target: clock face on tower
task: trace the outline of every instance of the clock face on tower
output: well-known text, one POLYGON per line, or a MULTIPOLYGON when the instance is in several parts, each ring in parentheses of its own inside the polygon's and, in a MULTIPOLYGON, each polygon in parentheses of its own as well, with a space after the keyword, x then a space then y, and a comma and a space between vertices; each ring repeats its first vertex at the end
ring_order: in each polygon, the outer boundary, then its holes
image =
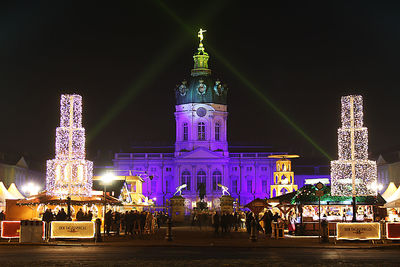
POLYGON ((205 116, 207 112, 205 108, 201 107, 196 110, 196 114, 200 117, 204 117, 205 116))

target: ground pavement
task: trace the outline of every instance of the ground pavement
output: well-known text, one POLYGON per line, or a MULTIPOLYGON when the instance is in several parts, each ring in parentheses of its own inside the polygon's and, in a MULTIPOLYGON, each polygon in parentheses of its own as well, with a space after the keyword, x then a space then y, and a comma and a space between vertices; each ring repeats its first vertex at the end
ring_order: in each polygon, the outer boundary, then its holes
MULTIPOLYGON (((202 227, 202 229, 195 227, 173 227, 173 241, 165 241, 166 228, 162 227, 157 233, 151 235, 127 236, 123 235, 117 236, 113 235, 104 237, 102 242, 96 242, 92 239, 88 240, 53 240, 35 245, 50 246, 77 246, 81 245, 90 246, 109 246, 156 247, 226 247, 249 248, 258 247, 281 248, 327 248, 346 249, 362 248, 366 249, 381 248, 400 248, 400 243, 393 241, 377 242, 373 243, 369 241, 335 241, 335 238, 331 237, 328 243, 321 243, 318 237, 303 237, 286 235, 284 239, 276 239, 268 238, 263 234, 259 233, 257 241, 255 242, 250 241, 249 236, 245 231, 222 233, 215 234, 211 227, 202 227)), ((1 239, 0 246, 15 245, 26 245, 24 244, 19 244, 17 239, 11 240, 1 239)))

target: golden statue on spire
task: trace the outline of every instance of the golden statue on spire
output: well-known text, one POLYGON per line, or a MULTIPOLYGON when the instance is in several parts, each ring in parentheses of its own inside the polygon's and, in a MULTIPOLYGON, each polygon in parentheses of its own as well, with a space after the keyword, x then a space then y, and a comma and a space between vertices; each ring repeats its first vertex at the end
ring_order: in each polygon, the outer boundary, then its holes
POLYGON ((207 31, 200 28, 199 33, 198 31, 198 36, 200 40, 200 42, 201 44, 204 38, 203 33, 207 31))

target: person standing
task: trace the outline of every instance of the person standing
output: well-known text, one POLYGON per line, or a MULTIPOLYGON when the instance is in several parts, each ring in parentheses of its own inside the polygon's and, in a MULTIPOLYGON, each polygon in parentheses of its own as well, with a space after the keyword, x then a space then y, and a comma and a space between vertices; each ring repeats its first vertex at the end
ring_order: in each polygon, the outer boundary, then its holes
POLYGON ((293 211, 290 211, 288 215, 288 230, 290 235, 293 235, 295 232, 295 217, 293 211))
POLYGON ((217 236, 218 234, 218 233, 220 225, 220 216, 218 212, 216 212, 213 217, 212 219, 213 219, 214 232, 217 236))
POLYGON ((47 210, 43 213, 42 220, 43 221, 45 222, 45 236, 46 240, 49 240, 50 236, 50 224, 54 219, 53 213, 52 213, 51 209, 45 209, 47 210))
POLYGON ((266 213, 265 211, 263 218, 262 216, 262 219, 264 223, 264 231, 267 237, 271 237, 272 232, 272 228, 271 224, 273 219, 273 215, 271 211, 269 209, 266 213))
POLYGON ((0 222, 5 220, 6 218, 4 211, 2 210, 0 213, 0 222))
POLYGON ((114 215, 114 226, 115 224, 116 235, 119 236, 120 230, 121 216, 119 212, 117 210, 114 215))
POLYGON ((108 210, 105 215, 104 222, 107 235, 110 236, 110 230, 112 223, 112 211, 110 210, 108 210))

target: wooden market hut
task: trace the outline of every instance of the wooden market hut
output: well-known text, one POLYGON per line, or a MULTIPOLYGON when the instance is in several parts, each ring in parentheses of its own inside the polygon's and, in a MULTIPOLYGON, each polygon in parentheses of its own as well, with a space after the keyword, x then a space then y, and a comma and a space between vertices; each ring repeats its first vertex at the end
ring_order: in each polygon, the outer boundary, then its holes
MULTIPOLYGON (((55 196, 46 194, 46 190, 36 195, 24 199, 16 200, 7 200, 6 210, 7 220, 35 220, 40 219, 42 214, 45 210, 45 208, 49 208, 54 211, 57 207, 64 207, 67 213, 68 200, 66 198, 62 198, 55 196)), ((98 211, 101 211, 104 205, 119 206, 123 204, 119 200, 107 194, 105 200, 103 194, 93 194, 92 196, 88 197, 71 196, 70 205, 72 210, 76 212, 81 208, 85 206, 92 208, 98 211)), ((103 212, 98 212, 97 217, 102 218, 102 213, 103 212)))

